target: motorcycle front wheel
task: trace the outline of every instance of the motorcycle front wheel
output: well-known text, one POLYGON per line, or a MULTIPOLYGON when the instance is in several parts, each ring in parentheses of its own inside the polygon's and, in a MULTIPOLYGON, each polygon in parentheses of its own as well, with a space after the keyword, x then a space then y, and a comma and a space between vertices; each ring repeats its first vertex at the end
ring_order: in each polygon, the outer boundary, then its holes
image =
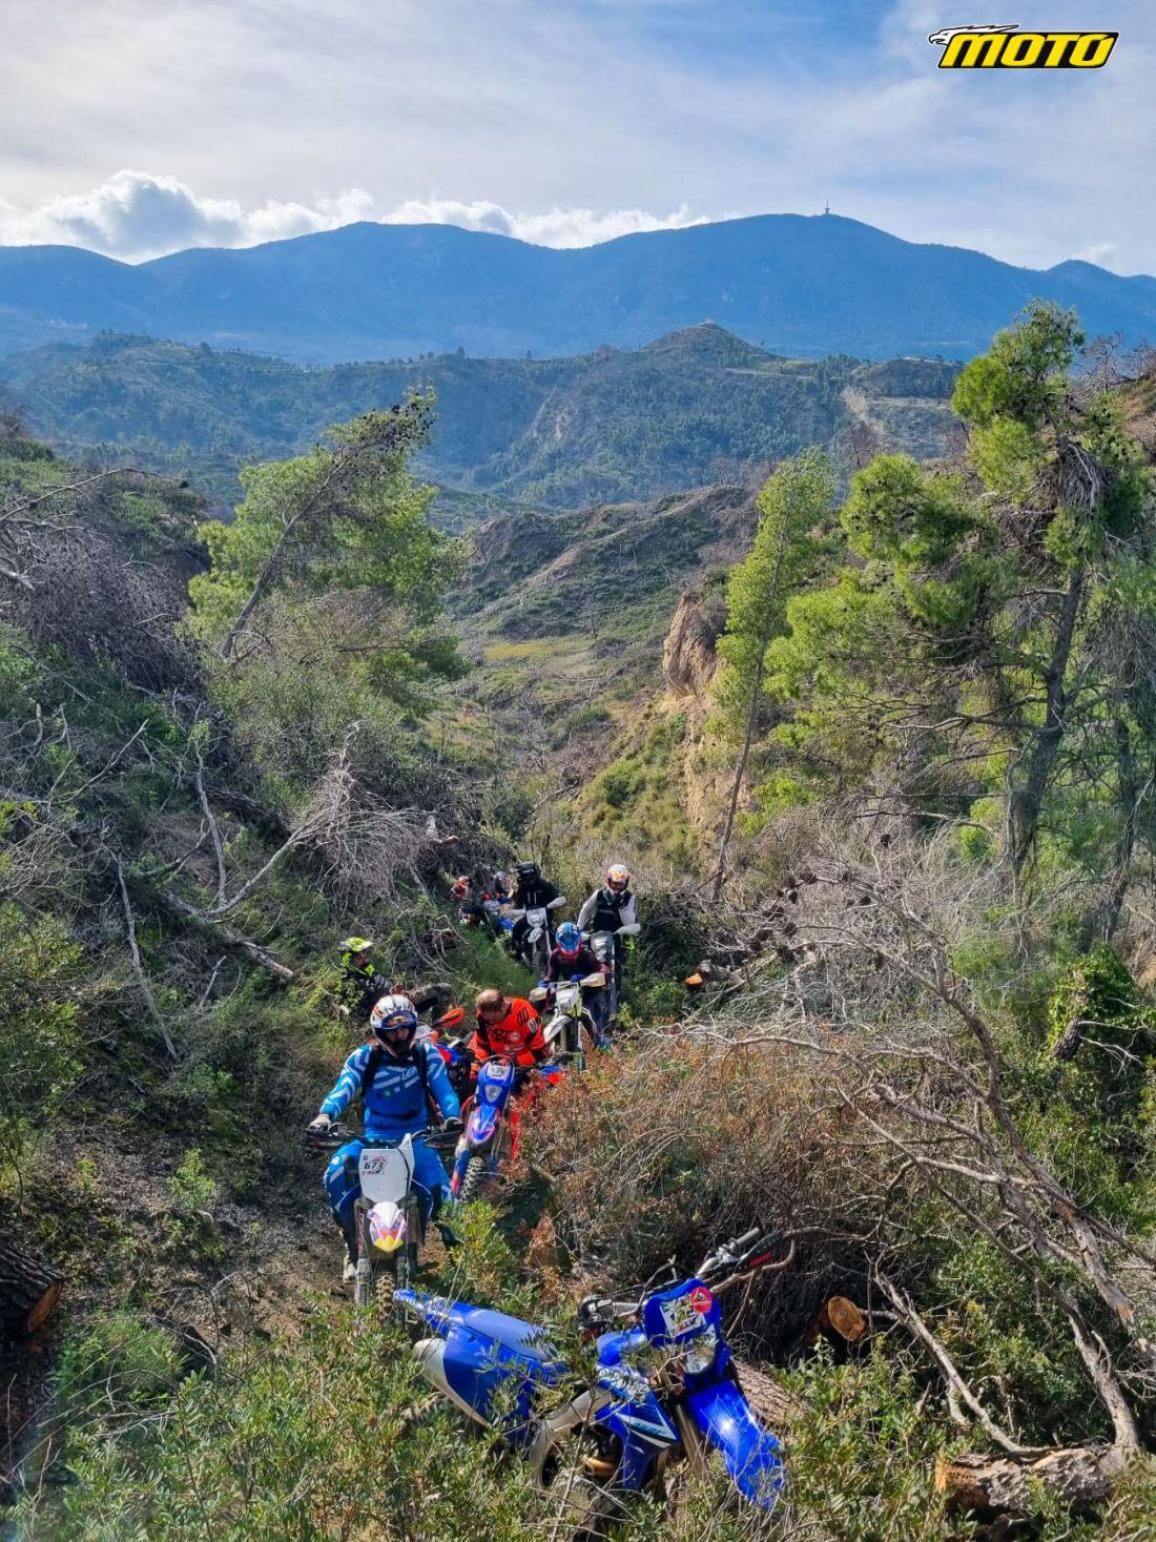
POLYGON ((401 1276, 403 1255, 397 1259, 396 1271, 387 1264, 383 1264, 376 1267, 373 1278, 373 1301, 379 1316, 383 1319, 389 1316, 393 1309, 395 1291, 403 1282, 401 1276))
MULTIPOLYGON (((567 1542, 606 1542, 612 1535, 615 1522, 623 1516, 622 1502, 610 1488, 581 1472, 570 1462, 566 1462, 558 1470, 544 1493, 551 1520, 562 1525, 552 1534, 567 1538, 567 1542)), ((579 1459, 580 1443, 571 1453, 572 1459, 579 1459)))
POLYGON ((480 1195, 487 1174, 488 1164, 485 1156, 479 1152, 470 1158, 465 1171, 458 1198, 460 1203, 465 1204, 477 1199, 480 1195))
POLYGON ((586 1051, 583 1039, 583 1025, 571 1017, 567 1022, 562 1035, 563 1054, 566 1061, 573 1064, 580 1071, 585 1070, 586 1051))

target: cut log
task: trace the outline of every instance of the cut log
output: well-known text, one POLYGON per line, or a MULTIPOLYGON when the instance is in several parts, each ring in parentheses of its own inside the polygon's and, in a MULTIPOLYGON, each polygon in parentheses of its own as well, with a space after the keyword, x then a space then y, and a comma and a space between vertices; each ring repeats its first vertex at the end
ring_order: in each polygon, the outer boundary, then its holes
POLYGON ((49 1319, 56 1308, 63 1285, 63 1276, 50 1266, 26 1253, 7 1238, 0 1237, 0 1334, 7 1339, 24 1337, 36 1331, 49 1319))
POLYGON ((1089 1508, 1108 1500, 1126 1464, 1127 1456, 1112 1445, 1089 1445, 1056 1450, 1029 1462, 991 1454, 967 1454, 951 1460, 939 1459, 935 1475, 936 1489, 948 1495, 955 1508, 970 1510, 996 1510, 1026 1516, 1033 1510, 1031 1487, 1038 1484, 1058 1494, 1076 1508, 1089 1508))
POLYGON ((809 1324, 803 1338, 804 1345, 810 1349, 820 1337, 853 1345, 862 1341, 868 1332, 868 1322, 865 1314, 851 1299, 841 1296, 835 1296, 825 1303, 809 1324))

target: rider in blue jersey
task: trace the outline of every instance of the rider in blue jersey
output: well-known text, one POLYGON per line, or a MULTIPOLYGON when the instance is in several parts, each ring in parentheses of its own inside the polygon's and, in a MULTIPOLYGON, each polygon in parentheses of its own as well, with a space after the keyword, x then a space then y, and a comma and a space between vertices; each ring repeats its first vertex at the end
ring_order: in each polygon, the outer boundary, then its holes
POLYGON ((437 1047, 425 1040, 414 1042, 419 1020, 409 997, 387 994, 375 1005, 370 1019, 371 1039, 349 1055, 335 1084, 308 1130, 322 1135, 358 1095, 363 1099, 363 1140, 350 1141, 334 1152, 323 1178, 333 1213, 348 1245, 347 1279, 355 1272, 357 1247, 353 1208, 359 1194, 358 1161, 365 1142, 399 1142, 407 1134, 414 1136, 414 1180, 425 1222, 437 1214, 450 1182, 439 1156, 419 1138, 429 1128, 432 1102, 441 1114, 447 1128, 461 1128, 461 1109, 437 1047))

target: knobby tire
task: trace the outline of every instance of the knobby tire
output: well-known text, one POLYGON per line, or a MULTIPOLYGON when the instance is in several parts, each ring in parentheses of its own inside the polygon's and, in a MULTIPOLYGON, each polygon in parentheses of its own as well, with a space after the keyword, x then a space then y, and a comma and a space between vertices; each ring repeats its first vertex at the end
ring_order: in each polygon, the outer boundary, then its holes
POLYGON ((460 1203, 468 1203, 478 1198, 487 1175, 487 1162, 483 1155, 479 1154, 470 1158, 464 1175, 459 1197, 460 1203))

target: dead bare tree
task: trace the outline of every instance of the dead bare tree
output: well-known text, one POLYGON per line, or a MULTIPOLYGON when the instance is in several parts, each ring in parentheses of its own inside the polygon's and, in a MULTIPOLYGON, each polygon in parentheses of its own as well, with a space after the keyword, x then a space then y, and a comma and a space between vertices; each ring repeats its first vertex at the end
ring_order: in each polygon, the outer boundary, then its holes
MULTIPOLYGON (((741 998, 729 1014, 689 1026, 688 1031, 745 1049, 772 1045, 817 1056, 828 1093, 846 1112, 852 1145, 871 1153, 870 1180, 888 1206, 915 1185, 947 1205, 1030 1283, 1037 1300, 1066 1331, 1113 1432, 1111 1443, 1081 1446, 1068 1464, 1054 1462, 1034 1475, 1069 1487, 1081 1473, 1091 1489, 1123 1468, 1141 1448, 1134 1404, 1156 1395, 1156 1354, 1147 1325, 1156 1311, 1156 1254, 1146 1238, 1130 1235, 1076 1194, 1023 1133, 1007 1083, 996 1026, 952 961, 953 951, 983 909, 999 900, 999 874, 952 865, 947 840, 917 844, 892 830, 862 834, 841 830, 799 885, 798 926, 812 945, 802 965, 741 998), (1089 1298, 1107 1308, 1115 1349, 1090 1315, 1089 1298)), ((958 1423, 975 1422, 1008 1459, 1031 1463, 1044 1456, 999 1426, 890 1269, 876 1262, 875 1280, 897 1316, 931 1355, 946 1384, 949 1407, 958 1423)), ((873 1247, 876 1260, 904 1252, 905 1212, 882 1208, 873 1247)))
POLYGON ((320 860, 327 887, 349 905, 379 903, 394 898, 400 882, 407 878, 421 887, 417 861, 424 847, 438 842, 436 831, 430 832, 428 813, 414 808, 397 809, 389 807, 358 780, 351 762, 350 747, 358 729, 355 724, 313 794, 302 824, 302 843, 320 860))

